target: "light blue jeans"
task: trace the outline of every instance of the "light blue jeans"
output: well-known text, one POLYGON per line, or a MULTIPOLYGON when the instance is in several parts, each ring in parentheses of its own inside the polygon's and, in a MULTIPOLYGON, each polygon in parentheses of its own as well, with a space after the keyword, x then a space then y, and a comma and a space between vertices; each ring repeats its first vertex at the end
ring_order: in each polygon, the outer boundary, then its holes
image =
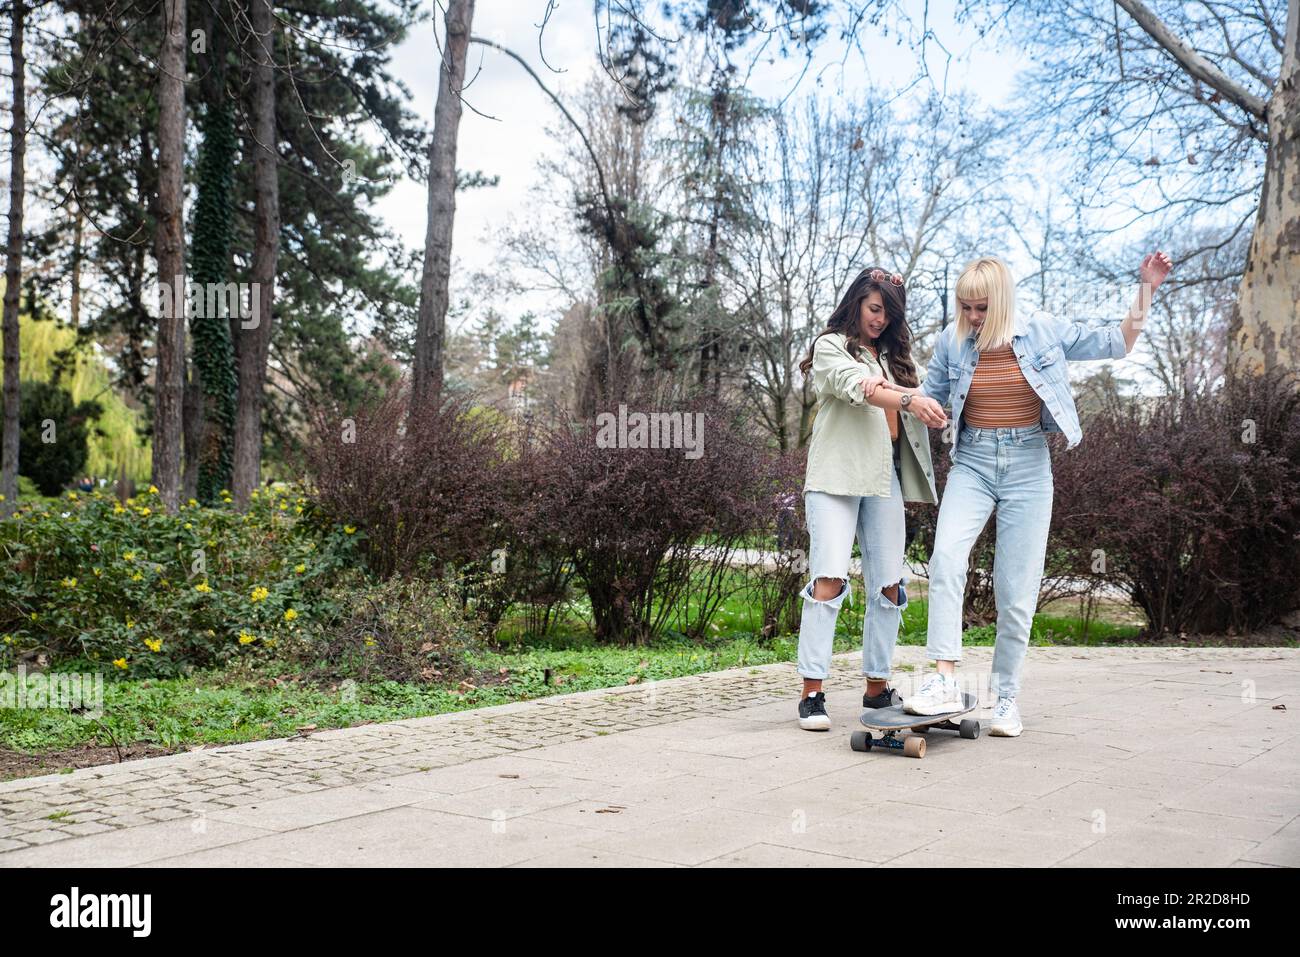
POLYGON ((1042 427, 983 429, 963 426, 938 515, 934 547, 930 562, 927 655, 931 660, 961 660, 962 610, 970 550, 994 509, 997 513, 994 583, 997 618, 990 690, 996 696, 1016 697, 1039 593, 1052 510, 1053 483, 1049 450, 1042 427))
POLYGON ((862 555, 862 569, 867 598, 863 629, 863 674, 872 679, 888 679, 903 610, 907 604, 904 557, 905 539, 904 505, 896 469, 889 496, 851 496, 812 491, 805 493, 805 510, 810 538, 809 570, 811 579, 800 594, 804 601, 798 644, 798 672, 806 678, 825 679, 829 674, 836 621, 843 601, 850 594, 849 565, 855 535, 862 555), (814 584, 818 578, 843 579, 844 585, 837 597, 822 602, 813 597, 814 584), (897 604, 883 594, 882 588, 899 584, 897 604))

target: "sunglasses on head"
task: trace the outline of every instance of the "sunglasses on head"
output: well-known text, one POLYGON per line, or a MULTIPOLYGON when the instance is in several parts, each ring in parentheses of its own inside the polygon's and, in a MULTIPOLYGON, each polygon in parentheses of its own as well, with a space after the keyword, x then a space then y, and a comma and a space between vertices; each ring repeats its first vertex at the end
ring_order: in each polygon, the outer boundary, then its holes
POLYGON ((881 282, 888 281, 895 286, 902 286, 904 281, 902 275, 895 273, 891 275, 879 269, 873 269, 869 274, 869 278, 875 282, 881 282))

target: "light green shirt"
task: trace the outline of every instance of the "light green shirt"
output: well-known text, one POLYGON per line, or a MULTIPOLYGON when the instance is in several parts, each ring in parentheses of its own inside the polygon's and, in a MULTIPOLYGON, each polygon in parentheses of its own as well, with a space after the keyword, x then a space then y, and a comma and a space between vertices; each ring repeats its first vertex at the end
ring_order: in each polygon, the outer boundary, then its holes
MULTIPOLYGON (((879 363, 864 351, 862 360, 855 360, 848 352, 844 335, 832 333, 819 337, 813 350, 812 383, 818 402, 808 454, 804 492, 815 490, 838 495, 889 496, 894 455, 885 410, 865 402, 860 383, 869 375, 881 375, 894 382, 883 351, 879 363)), ((900 458, 901 485, 904 501, 937 503, 927 427, 911 414, 900 410, 900 458)))

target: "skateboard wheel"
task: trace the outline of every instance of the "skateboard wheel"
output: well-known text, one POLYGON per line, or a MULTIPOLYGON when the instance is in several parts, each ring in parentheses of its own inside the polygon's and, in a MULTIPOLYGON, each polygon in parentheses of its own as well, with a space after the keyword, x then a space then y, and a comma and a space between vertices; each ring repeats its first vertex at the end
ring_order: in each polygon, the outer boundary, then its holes
POLYGON ((959 729, 960 738, 974 739, 979 737, 981 726, 979 721, 974 719, 963 719, 960 724, 959 729))
POLYGON ((865 731, 856 731, 851 734, 851 747, 853 751, 866 752, 870 750, 872 745, 872 740, 870 734, 865 731))
POLYGON ((904 753, 907 757, 920 758, 924 756, 926 748, 926 739, 923 737, 908 737, 904 742, 904 753))

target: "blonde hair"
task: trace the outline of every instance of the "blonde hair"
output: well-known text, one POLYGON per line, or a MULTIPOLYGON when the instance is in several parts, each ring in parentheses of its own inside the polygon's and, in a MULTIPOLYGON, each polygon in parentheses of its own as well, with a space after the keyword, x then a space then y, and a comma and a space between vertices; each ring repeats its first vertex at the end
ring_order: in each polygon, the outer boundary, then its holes
POLYGON ((967 264, 958 278, 955 287, 957 325, 956 334, 959 341, 971 334, 972 328, 963 316, 959 300, 988 299, 986 317, 976 341, 977 350, 982 351, 1007 345, 1013 336, 1015 285, 1008 267, 998 257, 982 257, 967 264))

